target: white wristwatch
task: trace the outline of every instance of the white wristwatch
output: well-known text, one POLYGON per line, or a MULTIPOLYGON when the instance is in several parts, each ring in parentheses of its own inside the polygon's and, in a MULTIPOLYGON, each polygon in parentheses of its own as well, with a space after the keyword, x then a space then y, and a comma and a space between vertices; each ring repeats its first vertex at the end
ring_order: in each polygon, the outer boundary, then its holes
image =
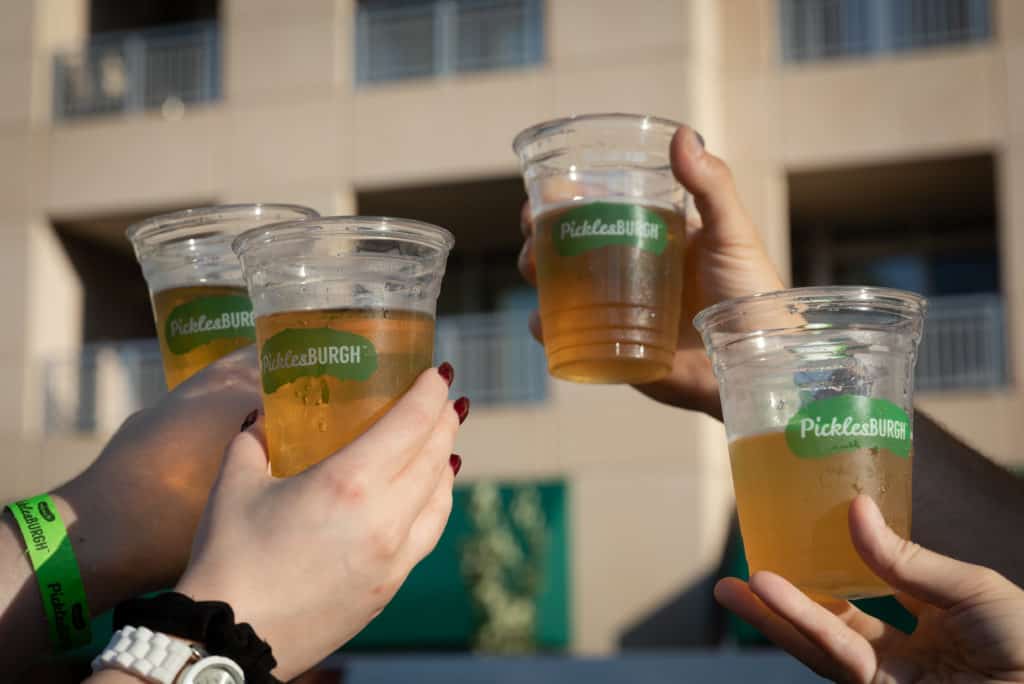
POLYGON ((243 684, 245 680, 244 673, 234 661, 220 656, 211 656, 195 644, 161 633, 156 633, 145 627, 138 628, 127 626, 116 631, 106 649, 92 661, 92 669, 94 673, 106 669, 117 669, 134 675, 145 681, 157 684, 243 684))

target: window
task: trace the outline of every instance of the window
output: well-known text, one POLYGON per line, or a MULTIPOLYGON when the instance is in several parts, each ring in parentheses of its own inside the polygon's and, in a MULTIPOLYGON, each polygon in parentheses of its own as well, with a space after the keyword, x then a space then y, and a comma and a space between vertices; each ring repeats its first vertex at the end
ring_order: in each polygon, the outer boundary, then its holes
POLYGON ((995 163, 991 154, 939 159, 916 160, 860 167, 807 170, 789 175, 789 196, 792 226, 793 272, 795 285, 868 285, 908 289, 928 296, 928 309, 917 367, 917 387, 924 391, 974 390, 1004 387, 1009 381, 1009 355, 1004 298, 1001 294, 995 163))
POLYGON ((542 16, 540 0, 366 0, 360 4, 357 20, 357 79, 359 83, 377 82, 478 71, 514 68, 542 62, 542 16))
POLYGON ((54 116, 56 120, 134 112, 162 108, 171 113, 186 106, 218 101, 221 93, 220 32, 216 20, 182 24, 160 25, 149 29, 94 34, 82 51, 58 54, 54 57, 54 116))
POLYGON ((989 38, 992 32, 990 0, 780 0, 780 14, 783 59, 790 63, 915 49, 980 41, 989 38))

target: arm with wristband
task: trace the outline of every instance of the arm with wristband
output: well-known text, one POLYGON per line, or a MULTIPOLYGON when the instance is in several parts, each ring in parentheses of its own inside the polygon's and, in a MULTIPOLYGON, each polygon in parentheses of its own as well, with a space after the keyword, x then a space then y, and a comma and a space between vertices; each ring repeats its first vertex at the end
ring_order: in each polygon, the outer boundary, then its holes
MULTIPOLYGON (((91 466, 72 480, 51 491, 44 510, 54 515, 54 523, 44 519, 34 504, 27 505, 34 521, 29 521, 28 541, 9 509, 0 507, 0 645, 0 673, 18 673, 49 656, 66 650, 68 642, 57 639, 48 616, 59 604, 45 603, 31 553, 32 534, 44 523, 52 526, 58 519, 67 533, 63 542, 55 548, 65 558, 69 549, 76 557, 87 608, 93 616, 111 609, 120 600, 173 586, 186 566, 193 535, 223 457, 224 446, 237 432, 240 421, 260 402, 258 367, 253 349, 245 349, 221 359, 171 392, 156 406, 129 418, 91 466)), ((62 635, 83 639, 84 630, 72 629, 62 635)), ((64 624, 74 627, 75 613, 67 613, 64 624)), ((67 594, 59 594, 60 604, 67 604, 67 594)), ((50 568, 67 567, 57 560, 50 568)), ((79 624, 86 615, 80 611, 79 624)))
POLYGON ((149 682, 169 684, 246 681, 271 683, 296 676, 317 663, 355 635, 388 603, 413 567, 437 544, 451 508, 453 480, 462 460, 451 452, 461 418, 447 396, 453 370, 446 364, 424 372, 400 401, 364 435, 322 463, 295 477, 276 480, 269 473, 262 423, 256 411, 231 426, 232 439, 197 531, 186 530, 195 545, 180 552, 189 562, 182 575, 162 586, 175 585, 175 592, 144 600, 122 600, 157 587, 168 572, 162 557, 155 562, 139 558, 153 544, 144 537, 179 524, 181 516, 123 516, 121 522, 106 513, 120 506, 117 487, 77 490, 78 480, 48 496, 17 502, 0 527, 0 598, 6 601, 0 621, 0 673, 18 673, 43 654, 59 650, 85 638, 89 608, 95 613, 115 605, 115 638, 96 661, 90 682, 149 682), (54 586, 70 587, 79 580, 85 597, 54 586), (79 632, 67 632, 77 613, 79 632), (73 558, 80 571, 76 581, 73 558))
POLYGON ((94 509, 90 504, 77 505, 73 485, 49 496, 33 497, 11 505, 4 510, 0 524, 0 644, 0 672, 19 671, 42 659, 46 654, 63 652, 88 643, 91 637, 89 627, 90 612, 108 610, 119 600, 149 588, 139 566, 119 562, 122 556, 111 533, 116 525, 104 526, 100 516, 90 520, 94 509))

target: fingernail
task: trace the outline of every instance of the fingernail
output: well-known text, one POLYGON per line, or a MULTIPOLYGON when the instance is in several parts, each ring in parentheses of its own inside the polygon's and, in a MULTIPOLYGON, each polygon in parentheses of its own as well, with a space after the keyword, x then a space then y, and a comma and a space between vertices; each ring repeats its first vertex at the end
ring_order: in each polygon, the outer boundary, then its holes
POLYGON ((252 410, 246 417, 242 423, 240 428, 240 432, 244 432, 254 424, 258 418, 259 412, 258 410, 252 410))
POLYGON ((454 379, 454 370, 451 364, 447 362, 443 362, 437 369, 439 373, 449 386, 450 388, 454 379))
POLYGON ((457 454, 450 454, 449 463, 451 468, 452 468, 454 475, 458 475, 462 465, 462 458, 457 454))
POLYGON ((470 400, 464 396, 457 399, 454 403, 454 410, 458 415, 460 424, 464 423, 469 413, 470 407, 470 400))
POLYGON ((704 142, 702 136, 695 130, 691 128, 689 131, 693 135, 685 135, 683 139, 684 154, 695 159, 700 157, 704 152, 704 142))

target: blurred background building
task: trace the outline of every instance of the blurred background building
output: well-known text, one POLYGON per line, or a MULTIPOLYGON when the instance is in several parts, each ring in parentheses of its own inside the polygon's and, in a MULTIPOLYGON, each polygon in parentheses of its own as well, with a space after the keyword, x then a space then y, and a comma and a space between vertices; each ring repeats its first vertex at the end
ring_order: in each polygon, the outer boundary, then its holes
POLYGON ((733 167, 739 188, 777 263, 793 284, 874 284, 914 289, 930 296, 930 312, 918 375, 920 405, 993 459, 1020 466, 1024 408, 1016 373, 1024 346, 1024 2, 1011 0, 102 0, 0 0, 0 422, 0 499, 35 493, 79 472, 128 413, 159 398, 163 381, 145 286, 123 234, 128 223, 154 213, 212 203, 262 201, 305 203, 326 214, 363 213, 415 217, 449 227, 457 238, 441 300, 437 354, 457 367, 457 391, 473 397, 474 413, 460 437, 464 483, 498 483, 499 487, 460 490, 456 515, 441 547, 355 648, 465 649, 480 641, 483 574, 464 560, 488 558, 525 582, 502 600, 534 606, 535 641, 541 648, 597 655, 632 646, 713 643, 722 636, 707 584, 722 567, 733 507, 723 429, 710 419, 657 405, 627 388, 578 386, 551 380, 524 320, 535 299, 515 271, 523 193, 510 140, 523 127, 550 117, 593 111, 645 112, 692 123, 733 167), (664 616, 676 604, 686 606, 687 622, 664 616), (531 547, 532 524, 547 530, 531 547))

